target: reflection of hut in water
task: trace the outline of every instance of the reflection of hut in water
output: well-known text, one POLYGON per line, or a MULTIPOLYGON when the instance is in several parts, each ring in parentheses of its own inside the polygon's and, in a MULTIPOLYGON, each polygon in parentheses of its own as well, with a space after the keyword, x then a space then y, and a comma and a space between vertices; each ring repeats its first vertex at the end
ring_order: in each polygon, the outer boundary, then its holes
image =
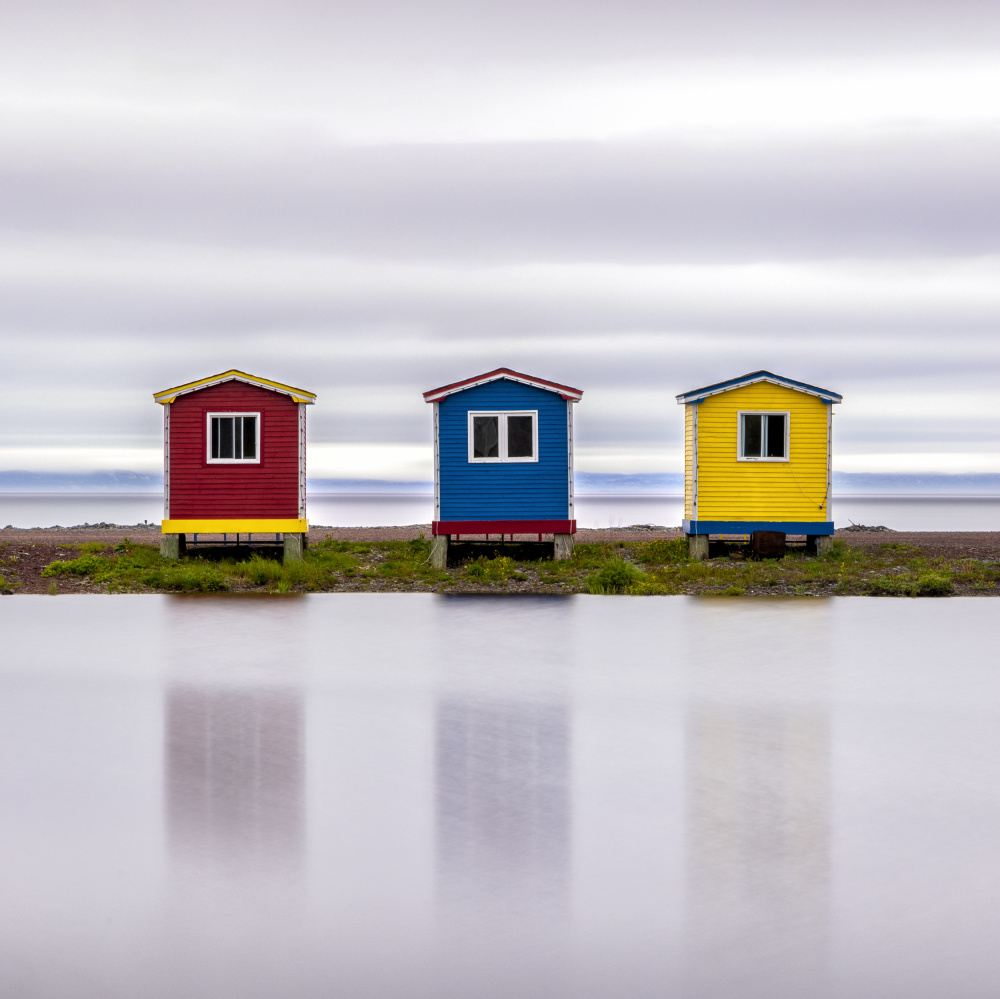
POLYGON ((168 834, 174 856, 221 866, 231 863, 244 867, 268 868, 295 859, 301 850, 303 766, 301 747, 302 710, 297 695, 284 689, 210 689, 180 685, 168 691, 166 707, 166 787, 168 834))
POLYGON ((704 706, 691 713, 688 728, 689 951, 692 992, 699 996, 773 997, 783 995, 821 996, 826 992, 824 955, 828 901, 829 828, 828 725, 825 715, 809 707, 784 708, 704 706))
POLYGON ((563 704, 476 700, 444 699, 438 705, 436 728, 436 798, 439 883, 443 899, 469 912, 550 911, 561 904, 567 889, 569 841, 568 787, 568 712, 563 704))

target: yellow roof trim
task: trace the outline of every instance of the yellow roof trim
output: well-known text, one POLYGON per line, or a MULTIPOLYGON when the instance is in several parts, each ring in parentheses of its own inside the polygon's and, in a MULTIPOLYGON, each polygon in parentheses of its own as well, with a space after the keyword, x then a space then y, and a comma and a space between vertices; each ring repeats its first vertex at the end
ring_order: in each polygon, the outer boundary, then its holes
POLYGON ((276 391, 289 396, 297 403, 314 404, 317 394, 308 391, 271 380, 252 375, 237 369, 231 369, 222 373, 154 393, 154 401, 159 404, 169 404, 174 402, 178 396, 215 385, 234 380, 276 391))

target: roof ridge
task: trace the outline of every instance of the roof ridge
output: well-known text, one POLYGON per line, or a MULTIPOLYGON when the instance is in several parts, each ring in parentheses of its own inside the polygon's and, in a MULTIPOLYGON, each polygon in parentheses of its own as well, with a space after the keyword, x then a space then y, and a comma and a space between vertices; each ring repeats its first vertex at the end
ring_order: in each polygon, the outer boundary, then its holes
POLYGON ((761 381, 767 381, 809 394, 817 396, 831 403, 838 403, 842 401, 842 396, 836 392, 763 369, 760 369, 734 378, 728 379, 679 394, 675 398, 679 404, 699 401, 710 396, 761 381))
POLYGON ((583 390, 546 379, 520 372, 508 367, 500 367, 487 372, 424 392, 423 396, 426 402, 434 402, 448 395, 475 387, 495 380, 507 380, 516 381, 559 394, 567 401, 576 402, 583 396, 583 390))
POLYGON ((307 390, 248 373, 239 369, 228 369, 227 371, 153 393, 154 401, 159 404, 170 404, 180 395, 186 394, 226 382, 236 380, 291 396, 297 403, 310 404, 315 402, 316 394, 307 390))

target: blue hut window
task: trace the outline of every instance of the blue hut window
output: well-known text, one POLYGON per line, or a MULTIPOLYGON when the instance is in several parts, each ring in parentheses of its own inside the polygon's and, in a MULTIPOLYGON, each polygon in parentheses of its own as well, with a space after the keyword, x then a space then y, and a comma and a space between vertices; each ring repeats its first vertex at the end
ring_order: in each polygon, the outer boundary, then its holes
POLYGON ((772 461, 788 461, 788 446, 789 412, 740 412, 738 416, 739 420, 739 435, 738 456, 739 460, 772 461))
POLYGON ((218 414, 208 413, 208 451, 207 460, 211 463, 239 463, 246 462, 259 463, 259 413, 230 413, 218 414))
POLYGON ((469 462, 538 462, 537 411, 497 412, 468 412, 468 428, 469 462))

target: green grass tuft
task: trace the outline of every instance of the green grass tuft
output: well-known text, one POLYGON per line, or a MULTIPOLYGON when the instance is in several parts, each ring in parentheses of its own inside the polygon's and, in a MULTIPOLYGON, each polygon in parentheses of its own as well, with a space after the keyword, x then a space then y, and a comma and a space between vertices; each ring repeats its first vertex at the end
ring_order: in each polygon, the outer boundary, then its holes
POLYGON ((503 582, 510 578, 515 572, 515 563, 513 559, 507 556, 500 556, 493 558, 479 557, 468 565, 466 569, 467 578, 491 582, 503 582))
POLYGON ((620 558, 611 558, 597 572, 590 575, 585 582, 588 593, 598 595, 621 594, 635 593, 640 583, 646 580, 646 575, 635 565, 620 558))

